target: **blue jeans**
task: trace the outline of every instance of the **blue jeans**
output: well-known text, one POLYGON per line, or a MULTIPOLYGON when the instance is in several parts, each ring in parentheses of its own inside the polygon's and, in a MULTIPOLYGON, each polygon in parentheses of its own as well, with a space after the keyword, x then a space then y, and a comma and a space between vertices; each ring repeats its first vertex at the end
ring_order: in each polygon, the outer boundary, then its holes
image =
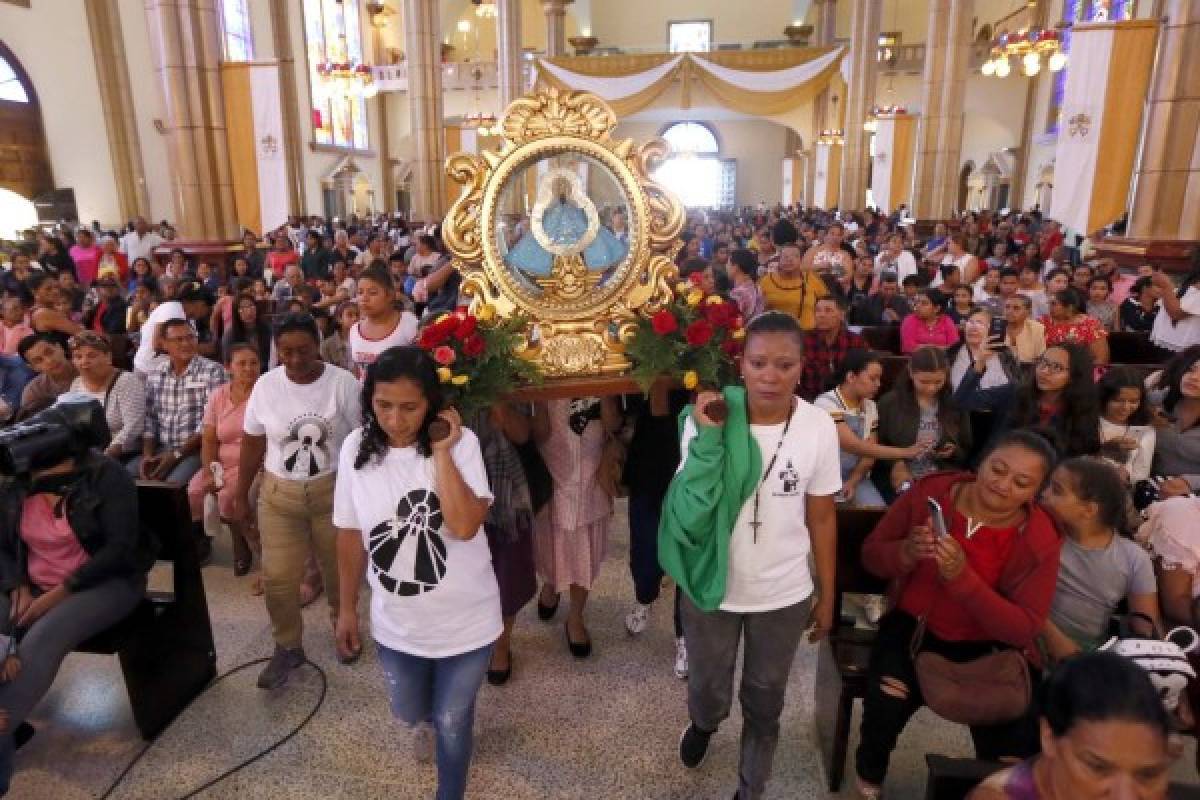
MULTIPOLYGON (((195 473, 199 471, 201 464, 200 454, 196 452, 185 457, 162 479, 166 482, 186 485, 195 473)), ((126 469, 135 480, 140 479, 140 472, 143 456, 139 453, 134 459, 126 463, 126 469)))
POLYGON ((438 785, 436 800, 460 800, 464 797, 473 744, 473 723, 476 697, 489 665, 494 643, 458 655, 437 659, 414 656, 377 644, 379 659, 389 683, 392 714, 410 727, 429 722, 435 730, 438 785))

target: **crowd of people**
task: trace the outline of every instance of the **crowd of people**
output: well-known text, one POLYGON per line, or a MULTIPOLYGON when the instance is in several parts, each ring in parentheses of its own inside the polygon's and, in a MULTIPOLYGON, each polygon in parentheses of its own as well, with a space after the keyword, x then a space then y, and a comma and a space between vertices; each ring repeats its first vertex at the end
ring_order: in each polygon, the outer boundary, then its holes
MULTIPOLYGON (((564 594, 563 645, 579 660, 593 654, 586 604, 607 554, 618 484, 628 487, 630 604, 624 627, 634 638, 644 631, 667 574, 674 580, 675 674, 688 682, 689 723, 678 744, 682 764, 696 769, 731 710, 738 648, 743 649, 738 799, 761 798, 770 776, 788 678, 801 639, 820 640, 842 623, 833 619, 838 509, 879 508, 880 520, 861 552, 864 567, 893 585, 891 596, 864 603, 865 623, 876 628, 856 766, 859 795, 880 797, 891 754, 909 718, 929 700, 922 674, 927 655, 962 664, 1002 651, 1018 656, 1042 691, 970 728, 980 758, 1027 760, 979 788, 982 797, 1084 797, 1065 788, 1125 780, 1165 788, 1168 733, 1192 723, 1186 712, 1146 701, 1149 677, 1091 653, 1107 641, 1113 615, 1132 610, 1155 624, 1196 625, 1200 540, 1193 527, 1200 485, 1200 268, 1179 280, 1148 265, 1128 274, 1092 251, 1103 230, 1069 247, 1058 224, 1035 213, 968 213, 922 238, 903 216, 764 207, 691 219, 676 260, 679 271, 735 302, 747 326, 738 385, 696 395, 660 387, 645 397, 597 397, 499 404, 469 420, 446 408, 435 361, 415 344, 423 325, 457 309, 460 278, 435 228, 412 228, 395 216, 332 222, 296 217, 265 240, 250 232, 228 264, 191 257, 140 218, 122 234, 64 227, 39 233, 13 251, 0 278, 0 424, 21 423, 72 391, 100 402, 111 436, 103 451, 81 459, 113 486, 154 479, 187 486, 197 550, 207 560, 218 521, 233 535, 234 571, 264 598, 275 648, 257 686, 277 690, 306 659, 301 608, 325 593, 339 660, 349 666, 363 654, 357 603, 364 581, 371 589, 369 622, 395 715, 414 729, 418 758, 436 758, 440 799, 464 796, 476 697, 483 680, 502 687, 511 677, 517 614, 535 598, 539 620, 554 621, 564 594), (1122 750, 1076 785, 1059 776, 1087 725, 1149 726, 1154 744, 1122 750), (1157 366, 1113 364, 1107 337, 1118 330, 1144 334, 1161 355, 1157 366), (620 480, 596 479, 611 463, 614 442, 625 452, 620 480), (892 329, 898 353, 870 349, 882 329, 892 329), (904 369, 887 379, 885 359, 904 354, 904 369), (430 436, 435 419, 450 427, 445 439, 430 436), (1125 698, 1091 698, 1121 685, 1125 698), (1042 794, 1004 794, 1029 783, 1042 794)), ((0 593, 42 673, 51 676, 72 646, 124 614, 146 554, 113 526, 112 499, 38 475, 0 515, 0 593), (84 591, 104 612, 77 610, 84 591)), ((49 686, 9 660, 0 663, 0 709, 15 728, 49 686)), ((12 772, 10 737, 0 736, 0 789, 12 772)))

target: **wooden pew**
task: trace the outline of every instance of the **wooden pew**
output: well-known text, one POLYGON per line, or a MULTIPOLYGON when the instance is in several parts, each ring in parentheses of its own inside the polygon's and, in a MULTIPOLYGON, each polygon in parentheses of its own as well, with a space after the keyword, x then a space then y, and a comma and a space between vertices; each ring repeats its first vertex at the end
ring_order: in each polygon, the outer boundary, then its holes
POLYGON ((872 350, 885 354, 901 355, 901 345, 899 325, 881 325, 879 326, 862 326, 860 334, 872 350))
POLYGON ((1111 362, 1130 365, 1161 365, 1172 354, 1159 348, 1151 342, 1148 334, 1133 332, 1119 331, 1108 334, 1108 340, 1111 362))
POLYGON ((834 628, 827 640, 819 645, 814 697, 816 733, 826 771, 829 792, 837 792, 843 781, 854 700, 865 695, 867 663, 875 632, 856 628, 842 619, 842 595, 846 593, 881 594, 886 591, 887 583, 866 571, 862 565, 861 552, 863 543, 887 509, 839 509, 837 513, 837 568, 834 604, 834 628))
POLYGON ((171 562, 173 573, 173 596, 169 599, 145 598, 127 618, 80 645, 78 651, 112 655, 119 658, 136 725, 145 740, 154 739, 216 677, 216 655, 199 558, 191 534, 191 516, 184 484, 138 482, 139 523, 152 531, 160 546, 159 560, 171 562))

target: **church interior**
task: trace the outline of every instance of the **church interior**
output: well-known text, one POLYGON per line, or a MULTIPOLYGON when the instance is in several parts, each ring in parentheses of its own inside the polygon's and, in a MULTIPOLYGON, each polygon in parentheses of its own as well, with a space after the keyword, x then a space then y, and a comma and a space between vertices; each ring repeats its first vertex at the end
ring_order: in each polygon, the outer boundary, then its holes
MULTIPOLYGON (((1119 276, 1165 275, 1184 291, 1200 263, 1200 0, 361 0, 0 0, 0 267, 18 283, 18 260, 55 264, 41 241, 70 229, 120 246, 119 288, 133 309, 139 276, 126 237, 155 237, 143 254, 162 284, 214 274, 213 295, 231 302, 235 262, 256 251, 274 275, 261 290, 280 315, 298 301, 292 272, 343 302, 317 303, 336 326, 368 261, 411 246, 396 280, 419 306, 441 293, 408 259, 463 266, 464 254, 521 267, 513 288, 466 270, 463 297, 557 296, 564 308, 630 280, 617 264, 656 252, 687 272, 678 241, 729 230, 762 269, 774 224, 869 233, 887 220, 919 257, 926 239, 981 232, 981 225, 1054 221, 1072 260, 1112 260, 1119 276), (507 197, 482 185, 503 154, 540 135, 589 137, 568 126, 519 140, 506 110, 535 93, 595 95, 615 122, 585 167, 532 167, 507 197), (611 157, 676 203, 625 208, 628 179, 602 177, 611 157), (307 236, 356 252, 332 278, 307 273, 307 236), (570 251, 580 272, 566 285, 560 238, 584 232, 593 246, 570 251), (665 141, 652 165, 614 143, 665 141), (670 242, 654 243, 655 231, 673 206, 683 210, 670 242), (471 244, 492 223, 503 246, 471 244), (172 272, 177 252, 189 270, 172 272)), ((199 616, 144 621, 161 641, 75 646, 21 726, 34 734, 0 756, 11 762, 8 796, 25 800, 104 798, 451 798, 433 765, 413 756, 412 734, 391 713, 374 644, 345 664, 324 597, 303 608, 307 661, 281 689, 263 692, 254 677, 276 645, 255 569, 215 502, 199 501, 212 559, 159 554, 147 597, 165 582, 176 604, 198 602, 199 616), (154 706, 188 680, 187 701, 169 711, 154 706), (191 647, 199 663, 175 663, 175 649, 191 647)), ((617 499, 588 603, 590 658, 580 659, 572 631, 525 606, 505 631, 511 678, 479 689, 467 797, 512 800, 709 800, 738 787, 740 695, 700 769, 679 766, 679 730, 689 724, 689 683, 670 665, 678 644, 667 589, 631 635, 633 502, 617 499)), ((766 792, 740 788, 740 798, 878 797, 854 779, 868 661, 846 662, 852 640, 800 644, 790 670, 766 792)), ((886 798, 964 797, 946 763, 975 757, 968 728, 921 709, 890 756, 886 798)), ((1200 797, 1195 733, 1173 734, 1169 794, 1113 796, 1200 797)), ((139 499, 184 533, 194 523, 183 489, 155 496, 139 485, 139 499)), ((885 390, 909 366, 901 332, 883 360, 885 390)), ((1128 331, 1110 334, 1111 365, 1163 366, 1120 356, 1128 331)), ((546 368, 561 378, 583 357, 569 352, 546 368)), ((701 245, 703 260, 725 246, 719 240, 701 245)), ((595 331, 618 325, 598 309, 595 331)), ((273 343, 262 354, 283 365, 273 343)))

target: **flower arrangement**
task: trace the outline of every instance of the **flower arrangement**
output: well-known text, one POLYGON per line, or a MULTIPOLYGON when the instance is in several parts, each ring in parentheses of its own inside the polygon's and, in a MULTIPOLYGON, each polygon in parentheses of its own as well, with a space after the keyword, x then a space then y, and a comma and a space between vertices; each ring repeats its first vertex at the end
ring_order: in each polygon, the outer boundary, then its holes
POLYGON ((448 403, 454 406, 465 419, 494 404, 504 395, 521 386, 540 381, 542 375, 535 364, 517 355, 517 349, 523 344, 527 320, 518 314, 505 319, 498 318, 494 306, 485 303, 473 315, 464 308, 443 315, 421 330, 417 345, 431 354, 438 366, 438 376, 443 385, 448 403))
POLYGON ((632 375, 647 393, 656 379, 663 376, 678 379, 687 390, 702 386, 720 387, 735 381, 737 373, 736 360, 740 355, 744 337, 743 322, 736 304, 718 295, 706 293, 700 283, 701 273, 694 273, 689 280, 678 283, 672 303, 648 318, 639 319, 634 334, 626 344, 625 352, 634 365, 632 375))

